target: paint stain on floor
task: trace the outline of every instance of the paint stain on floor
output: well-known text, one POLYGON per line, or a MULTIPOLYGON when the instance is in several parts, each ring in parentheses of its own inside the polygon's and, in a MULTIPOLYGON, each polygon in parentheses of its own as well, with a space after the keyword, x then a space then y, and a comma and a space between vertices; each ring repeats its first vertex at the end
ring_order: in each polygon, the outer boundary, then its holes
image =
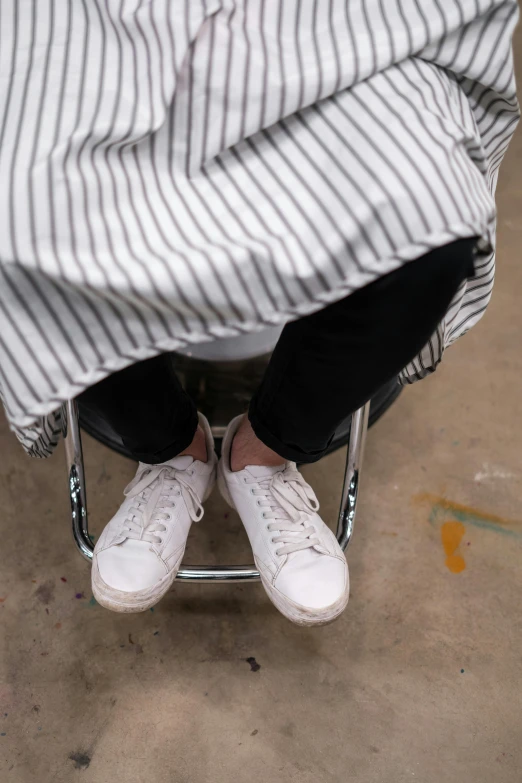
POLYGON ((464 558, 456 552, 461 542, 465 532, 465 527, 461 522, 455 521, 448 521, 443 524, 441 528, 441 540, 446 555, 446 559, 445 563, 448 569, 453 573, 460 573, 466 568, 466 564, 464 558))
POLYGON ((462 504, 455 502, 444 497, 428 493, 421 493, 412 497, 412 502, 416 505, 427 505, 431 506, 429 520, 432 525, 438 524, 444 519, 452 519, 464 524, 498 533, 509 537, 522 538, 522 523, 517 520, 509 519, 462 504))
POLYGON ((34 594, 37 599, 44 604, 50 604, 54 599, 54 592, 55 588, 53 580, 48 580, 37 588, 34 594))
POLYGON ((87 769, 91 762, 91 758, 88 754, 81 751, 70 753, 68 758, 74 762, 75 769, 87 769))
POLYGON ((256 659, 254 657, 250 657, 244 660, 250 664, 251 670, 252 672, 256 672, 260 670, 261 666, 261 665, 257 663, 256 659))

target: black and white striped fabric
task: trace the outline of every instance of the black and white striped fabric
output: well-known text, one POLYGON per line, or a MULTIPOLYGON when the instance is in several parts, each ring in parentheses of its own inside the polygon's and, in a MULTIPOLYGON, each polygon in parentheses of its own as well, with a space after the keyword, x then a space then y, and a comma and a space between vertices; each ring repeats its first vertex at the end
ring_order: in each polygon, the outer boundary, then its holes
POLYGON ((480 236, 475 279, 462 286, 436 336, 402 375, 405 383, 433 371, 447 346, 478 321, 488 303, 494 276, 495 209, 494 194, 499 165, 519 117, 510 44, 518 7, 513 0, 0 0, 0 390, 9 421, 30 454, 46 457, 59 439, 59 405, 112 372, 164 350, 261 329, 316 310, 435 248, 462 237, 480 236))

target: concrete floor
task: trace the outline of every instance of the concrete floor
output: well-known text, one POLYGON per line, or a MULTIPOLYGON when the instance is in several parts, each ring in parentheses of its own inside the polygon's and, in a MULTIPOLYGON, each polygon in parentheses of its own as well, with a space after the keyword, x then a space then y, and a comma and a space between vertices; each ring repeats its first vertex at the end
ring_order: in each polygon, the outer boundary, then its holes
MULTIPOLYGON (((21 783, 108 783, 117 777, 129 783, 271 783, 275 781, 385 783, 520 783, 522 777, 521 593, 522 589, 522 391, 522 264, 522 136, 518 134, 504 166, 499 191, 499 266, 494 301, 481 324, 449 351, 442 367, 433 377, 409 389, 369 434, 362 496, 355 538, 349 552, 352 593, 348 610, 336 624, 312 631, 291 626, 269 603, 260 586, 196 586, 179 583, 153 612, 132 616, 107 613, 92 600, 89 569, 71 545, 63 452, 43 463, 27 459, 4 424, 0 423, 0 625, 0 780, 21 783), (261 665, 255 672, 246 659, 252 656, 261 665)), ((188 549, 188 562, 243 562, 249 559, 247 538, 216 493, 209 502, 204 522, 192 532, 188 549)), ((121 489, 133 474, 133 466, 86 437, 86 458, 92 528, 96 534, 119 505, 121 489)), ((344 456, 338 452, 305 472, 321 499, 325 518, 335 520, 344 456)))

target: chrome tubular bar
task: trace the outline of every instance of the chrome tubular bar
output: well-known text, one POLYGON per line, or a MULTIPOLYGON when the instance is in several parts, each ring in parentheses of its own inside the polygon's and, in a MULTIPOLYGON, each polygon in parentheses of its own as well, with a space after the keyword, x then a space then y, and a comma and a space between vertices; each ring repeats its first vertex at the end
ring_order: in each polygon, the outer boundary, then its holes
MULTIPOLYGON (((92 560, 94 546, 89 535, 86 499, 86 488, 80 428, 77 403, 73 400, 67 402, 62 409, 63 426, 71 508, 73 537, 77 547, 84 559, 92 560)), ((346 463, 341 503, 338 522, 337 537, 342 549, 346 549, 352 537, 355 519, 360 477, 370 406, 369 402, 353 414, 346 463)), ((253 565, 209 566, 181 566, 176 578, 177 581, 205 583, 259 581, 259 573, 253 565)))
POLYGON ((86 488, 83 455, 78 410, 75 400, 70 400, 62 406, 62 426, 64 437, 72 520, 72 530, 75 543, 83 557, 89 560, 92 559, 93 545, 89 536, 86 497, 86 488))
POLYGON ((364 406, 355 411, 352 416, 350 435, 347 451, 346 463, 337 530, 337 539, 344 552, 352 539, 356 513, 360 479, 371 402, 367 402, 364 406))

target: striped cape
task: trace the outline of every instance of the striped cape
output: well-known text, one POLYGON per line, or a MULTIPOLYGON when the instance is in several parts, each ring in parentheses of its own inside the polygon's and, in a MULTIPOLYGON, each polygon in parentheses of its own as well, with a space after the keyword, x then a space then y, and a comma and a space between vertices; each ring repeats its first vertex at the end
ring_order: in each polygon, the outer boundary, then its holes
POLYGON ((518 119, 511 41, 518 11, 513 0, 0 0, 0 394, 11 426, 32 456, 48 456, 59 439, 59 405, 117 369, 167 350, 254 331, 315 311, 434 248, 463 237, 479 236, 475 278, 462 285, 439 329, 422 352, 401 374, 406 383, 433 372, 446 347, 478 321, 489 301, 494 275, 495 213, 494 194, 499 166, 518 119))

